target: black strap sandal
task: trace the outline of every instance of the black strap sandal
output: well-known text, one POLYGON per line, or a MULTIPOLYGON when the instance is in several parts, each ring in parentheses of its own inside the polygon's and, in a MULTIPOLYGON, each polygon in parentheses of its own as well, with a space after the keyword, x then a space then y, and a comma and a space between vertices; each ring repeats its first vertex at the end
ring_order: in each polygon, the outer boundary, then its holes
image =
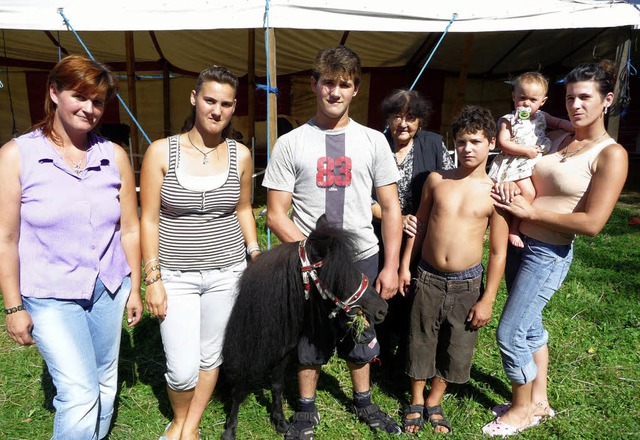
POLYGON ((360 421, 366 424, 374 431, 379 430, 393 434, 401 434, 402 431, 394 419, 380 409, 378 405, 372 404, 361 408, 354 406, 354 411, 360 421))
POLYGON ((314 440, 315 427, 320 423, 320 417, 317 411, 311 412, 294 412, 293 419, 284 437, 287 440, 314 440))
POLYGON ((429 422, 432 426, 434 430, 438 427, 441 426, 448 430, 447 434, 452 432, 452 429, 449 423, 445 417, 442 409, 440 405, 436 405, 434 406, 429 406, 425 408, 427 418, 429 422), (434 415, 438 415, 442 417, 442 419, 433 419, 432 416, 434 415))
POLYGON ((403 427, 405 432, 410 432, 406 430, 409 427, 418 427, 418 431, 414 431, 411 433, 416 433, 423 428, 424 424, 424 415, 423 417, 424 409, 424 405, 420 404, 413 404, 405 407, 403 414, 403 427), (407 417, 412 414, 419 414, 419 417, 409 418, 407 417))

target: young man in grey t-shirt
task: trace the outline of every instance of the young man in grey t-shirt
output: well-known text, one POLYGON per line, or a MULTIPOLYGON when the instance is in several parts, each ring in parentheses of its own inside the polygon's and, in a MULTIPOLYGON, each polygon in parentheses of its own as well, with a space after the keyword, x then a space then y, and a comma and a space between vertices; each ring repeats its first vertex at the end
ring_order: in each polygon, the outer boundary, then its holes
MULTIPOLYGON (((363 273, 376 282, 376 290, 387 300, 397 293, 399 257, 402 229, 402 221, 396 184, 399 178, 396 162, 383 135, 350 119, 349 108, 352 99, 357 95, 361 77, 360 61, 357 54, 344 45, 319 51, 312 70, 311 87, 316 95, 316 114, 310 121, 278 139, 264 177, 263 186, 269 188, 267 202, 267 225, 282 242, 292 242, 304 239, 315 226, 317 219, 325 213, 330 224, 339 226, 354 235, 357 248, 355 257, 363 273), (371 191, 374 187, 382 210, 382 228, 385 262, 378 274, 378 244, 371 223, 371 191), (287 215, 291 205, 293 209, 292 219, 287 215)), ((372 323, 368 342, 363 344, 350 342, 352 347, 339 347, 339 352, 343 353, 351 374, 354 394, 354 409, 360 420, 373 429, 399 434, 400 430, 395 421, 371 402, 369 362, 380 353, 372 323)), ((315 394, 321 366, 328 361, 332 353, 323 352, 303 337, 298 348, 299 371, 298 378, 300 395, 298 408, 285 439, 311 439, 320 417, 315 405, 315 394)))

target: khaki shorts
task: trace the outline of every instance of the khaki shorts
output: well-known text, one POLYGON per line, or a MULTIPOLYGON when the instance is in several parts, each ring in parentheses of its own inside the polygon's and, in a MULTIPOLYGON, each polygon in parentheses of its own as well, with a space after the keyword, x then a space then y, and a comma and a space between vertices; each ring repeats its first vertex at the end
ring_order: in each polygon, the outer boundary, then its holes
MULTIPOLYGON (((409 355, 407 374, 414 379, 424 380, 437 376, 450 383, 463 383, 469 381, 471 362, 478 332, 470 328, 466 319, 471 308, 478 300, 483 290, 482 277, 482 266, 465 271, 480 274, 472 278, 461 280, 434 274, 424 269, 424 264, 417 268, 417 277, 411 301, 410 326, 408 343, 409 355)), ((455 277, 458 274, 442 274, 455 277)))

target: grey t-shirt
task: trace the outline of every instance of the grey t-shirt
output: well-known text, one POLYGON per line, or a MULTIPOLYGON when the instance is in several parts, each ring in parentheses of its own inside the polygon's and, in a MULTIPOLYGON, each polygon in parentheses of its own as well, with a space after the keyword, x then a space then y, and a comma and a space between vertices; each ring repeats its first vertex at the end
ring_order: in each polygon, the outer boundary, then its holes
POLYGON ((342 228, 354 235, 357 248, 356 261, 370 257, 378 251, 378 243, 372 227, 371 200, 371 189, 396 183, 399 178, 398 168, 387 141, 381 133, 350 120, 346 127, 334 130, 322 130, 311 121, 282 136, 277 140, 263 180, 263 187, 292 193, 293 211, 292 220, 306 236, 314 229, 318 218, 326 213, 329 223, 342 228))

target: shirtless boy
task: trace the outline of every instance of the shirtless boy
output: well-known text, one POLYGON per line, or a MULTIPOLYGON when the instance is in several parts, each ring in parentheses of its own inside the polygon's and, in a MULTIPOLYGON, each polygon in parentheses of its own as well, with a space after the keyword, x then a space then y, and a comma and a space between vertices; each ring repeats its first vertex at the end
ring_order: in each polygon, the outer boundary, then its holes
POLYGON ((440 404, 448 383, 463 383, 469 381, 471 361, 479 329, 490 321, 498 287, 504 271, 508 236, 508 224, 505 214, 494 207, 490 194, 493 184, 485 169, 489 151, 495 147, 496 124, 489 110, 473 106, 466 106, 451 124, 460 166, 452 170, 432 172, 424 185, 417 215, 419 227, 416 236, 408 239, 400 266, 400 291, 404 294, 408 293, 411 280, 410 263, 420 250, 421 259, 417 269, 415 290, 411 302, 408 375, 411 379, 411 404, 405 409, 404 424, 405 431, 415 433, 421 429, 426 418, 438 433, 450 433, 451 428, 443 413, 440 404), (482 281, 483 267, 481 263, 486 226, 490 226, 490 250, 485 289, 482 281), (431 386, 428 396, 424 397, 426 382, 431 377, 431 386))

